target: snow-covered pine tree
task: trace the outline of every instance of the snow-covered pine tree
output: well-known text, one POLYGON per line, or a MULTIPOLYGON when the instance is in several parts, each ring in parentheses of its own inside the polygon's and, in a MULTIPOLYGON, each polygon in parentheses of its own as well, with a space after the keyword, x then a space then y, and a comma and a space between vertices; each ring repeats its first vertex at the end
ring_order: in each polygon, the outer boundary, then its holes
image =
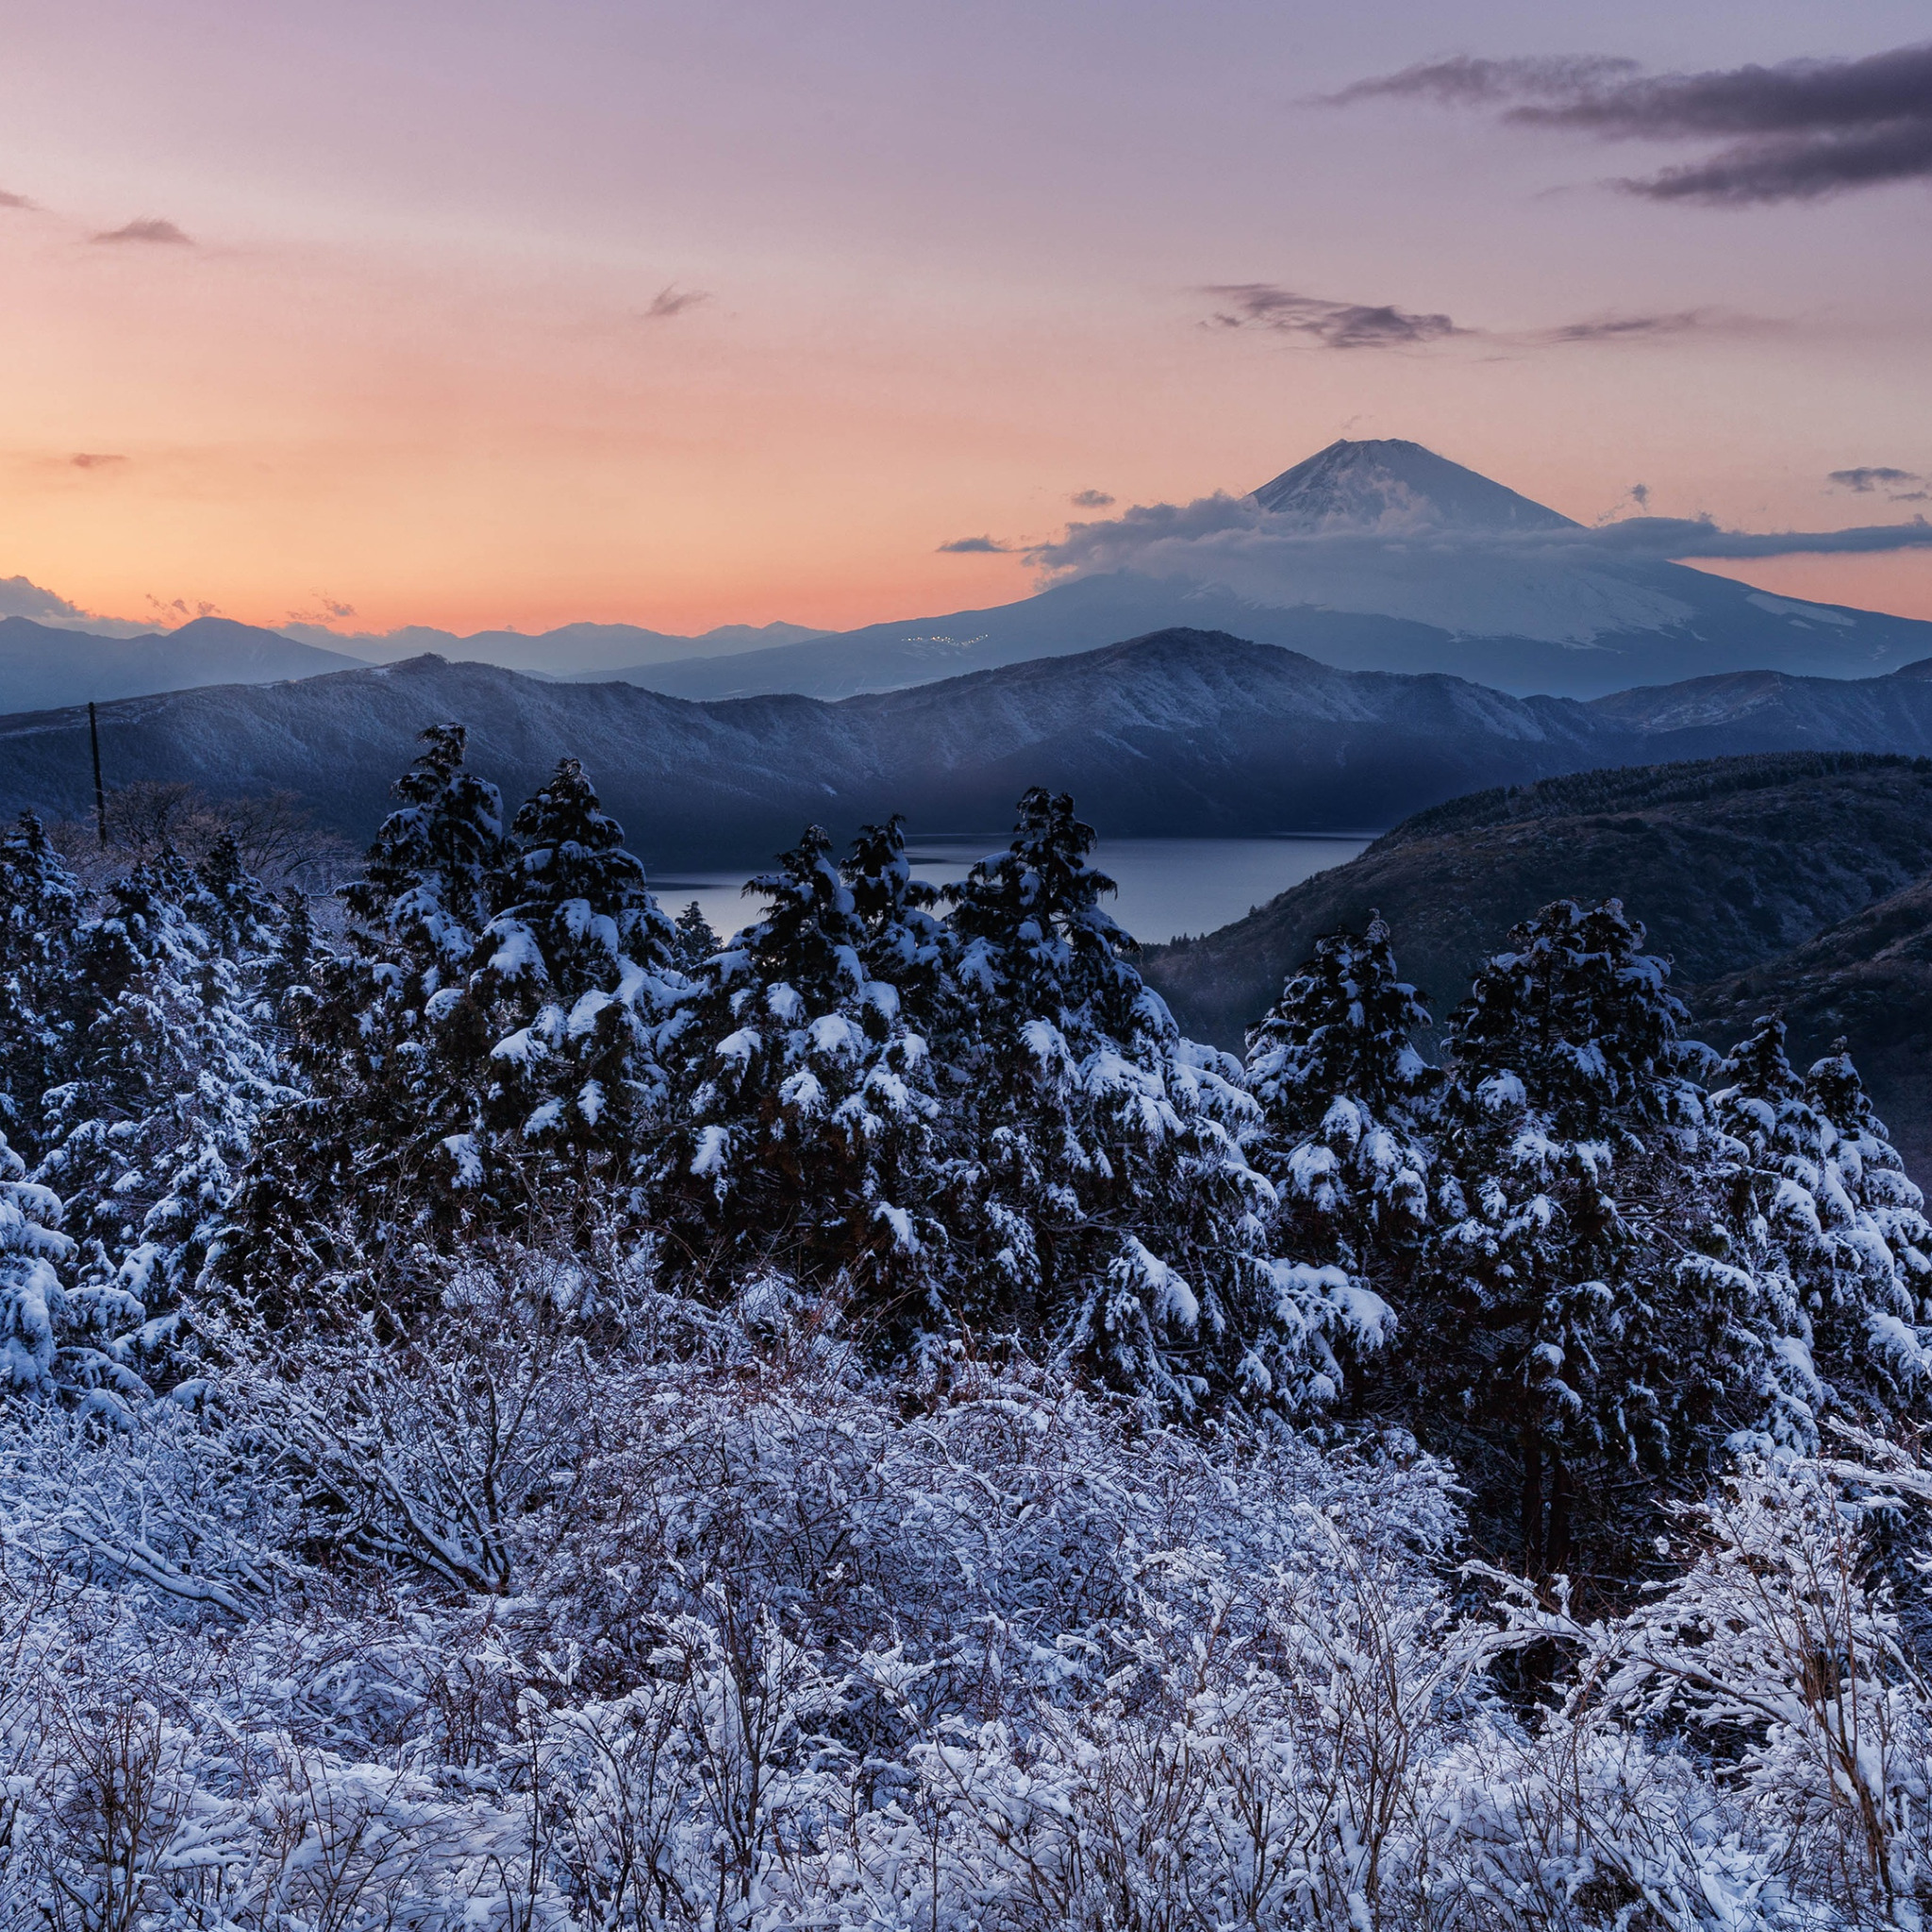
POLYGON ((74 1242, 59 1231, 62 1206, 53 1191, 27 1180, 24 1162, 0 1133, 0 1394, 51 1394, 57 1387, 57 1357, 69 1313, 59 1270, 72 1257, 74 1242))
POLYGON ((1788 1062, 1782 1019, 1764 1016, 1714 1071, 1708 1106, 1724 1177, 1724 1259, 1748 1273, 1757 1287, 1757 1307, 1741 1313, 1757 1332, 1763 1356, 1762 1410, 1745 1433, 1760 1445, 1816 1449, 1820 1411, 1833 1407, 1885 1427, 1902 1420, 1932 1373, 1925 1298, 1932 1286, 1932 1233, 1922 1212, 1923 1201, 1876 1120, 1841 1043, 1803 1079, 1788 1062))
POLYGON ((193 869, 198 891, 187 907, 224 957, 258 967, 280 947, 286 910, 248 871, 234 832, 225 830, 193 869))
POLYGON ((1815 1297, 1822 1363, 1842 1395, 1883 1420, 1897 1420, 1908 1405, 1924 1403, 1932 1371, 1932 1240, 1922 1192, 1908 1178, 1840 1039, 1807 1071, 1804 1098, 1820 1123, 1813 1190, 1826 1268, 1824 1278, 1806 1285, 1815 1297))
POLYGON ((1411 1034, 1433 1024, 1423 997, 1398 975, 1387 925, 1374 914, 1364 934, 1341 930, 1317 939, 1311 958, 1287 980, 1279 999, 1248 1036, 1247 1083, 1264 1114, 1265 1137, 1255 1159, 1281 1191, 1278 1225, 1290 1251, 1329 1254, 1353 1275, 1382 1281, 1407 1273, 1418 1237, 1428 1221, 1428 1121, 1441 1078, 1412 1045, 1411 1034))
POLYGON ((1757 1305, 1752 1326, 1762 1345, 1759 1413, 1742 1433, 1762 1449, 1788 1444, 1808 1452, 1817 1445, 1817 1414, 1832 1398, 1818 1371, 1814 1301, 1803 1283, 1817 1271, 1821 1237, 1814 1195, 1805 1182, 1815 1179, 1824 1124, 1806 1101, 1803 1081, 1788 1062, 1782 1019, 1768 1015, 1711 1070, 1708 1108, 1722 1179, 1724 1240, 1714 1258, 1746 1273, 1756 1285, 1757 1305))
POLYGON ((868 972, 868 958, 900 958, 887 927, 908 909, 905 886, 874 891, 900 842, 897 827, 869 829, 850 868, 874 904, 867 920, 822 827, 814 826, 745 891, 767 900, 765 915, 705 965, 685 1019, 681 1106, 657 1180, 667 1274, 704 1290, 726 1289, 765 1269, 808 1288, 836 1287, 848 1296, 852 1317, 875 1339, 900 1339, 931 1319, 946 1249, 926 1207, 934 1118, 939 1113, 927 1041, 907 1024, 898 987, 868 972))
POLYGON ((678 935, 648 890, 642 863, 625 848, 623 827, 606 814, 578 760, 565 758, 547 784, 521 808, 511 827, 515 850, 502 889, 509 899, 480 936, 467 996, 484 1008, 493 1041, 485 1075, 477 1157, 486 1166, 517 1165, 537 1214, 579 1227, 595 1211, 622 1210, 631 1189, 631 1161, 668 1098, 668 1080, 658 1059, 660 1035, 686 986, 676 968, 678 935))
POLYGON ((947 890, 959 990, 971 1023, 946 1052, 965 1076, 951 1129, 947 1211, 958 1251, 957 1317, 972 1325, 1039 1333, 1118 1383, 1185 1412, 1227 1400, 1291 1406, 1333 1396, 1340 1371, 1329 1339, 1336 1331, 1378 1335, 1389 1311, 1332 1267, 1275 1260, 1264 1233, 1275 1196, 1242 1151, 1259 1117, 1232 1058, 1189 1042, 1129 961, 1136 943, 1099 904, 1114 884, 1090 863, 1094 833, 1075 818, 1072 799, 1035 788, 1023 796, 1014 840, 947 890))
POLYGON ((1699 1086, 1683 1072, 1682 1006, 1668 990, 1668 962, 1643 952, 1643 931, 1614 900, 1592 908, 1557 901, 1513 930, 1450 1022, 1437 1227, 1406 1325, 1403 1369, 1419 1428, 1456 1453, 1474 1482, 1492 1537, 1517 1541, 1528 1572, 1564 1569, 1586 1514, 1603 1530, 1612 1474, 1640 1473, 1652 1483, 1709 1453, 1760 1379, 1757 1342, 1747 1323, 1757 1292, 1749 1275, 1724 1263, 1699 1086))
POLYGON ((886 824, 862 825, 840 868, 863 932, 859 958, 869 979, 894 988, 903 1009, 922 1032, 930 1033, 947 1027, 958 997, 951 977, 951 940, 946 928, 933 909, 941 898, 937 887, 914 875, 907 850, 902 816, 895 814, 886 824))
POLYGON ((71 1048, 71 1024, 63 1017, 70 999, 72 941, 85 900, 79 882, 51 844, 38 817, 24 812, 15 825, 0 836, 0 1131, 11 1137, 25 1158, 44 1152, 42 1131, 42 1095, 65 1077, 71 1048))
POLYGON ((280 1016, 289 1060, 308 1091, 265 1118, 216 1261, 224 1283, 271 1319, 332 1319, 357 1307, 406 1319, 415 1301, 437 1291, 439 1255, 458 1229, 477 1222, 500 1226, 526 1204, 514 1184, 505 1199, 487 1191, 507 1177, 488 1172, 480 1156, 482 1073, 495 1041, 484 1005, 468 995, 473 956, 500 899, 508 856, 498 790, 464 769, 466 728, 451 723, 425 730, 421 756, 394 788, 401 804, 379 827, 359 877, 340 891, 351 920, 341 951, 316 958, 307 981, 285 993, 280 1016))
POLYGON ((698 901, 692 899, 674 920, 676 941, 676 963, 680 971, 691 975, 720 949, 720 940, 698 901))
POLYGON ((325 951, 315 923, 314 910, 308 893, 295 886, 285 888, 279 898, 276 943, 263 964, 258 991, 259 1003, 278 1042, 286 1042, 291 1034, 286 1008, 290 993, 298 987, 307 988, 325 951))
MULTIPOLYGON (((79 1245, 77 1279, 68 1300, 77 1319, 123 1366, 153 1368, 177 1332, 262 1109, 284 1098, 272 1049, 251 1021, 250 964, 225 955, 220 935, 225 904, 179 858, 167 852, 110 886, 108 906, 75 935, 70 1012, 74 1043, 71 1076, 45 1096, 50 1146, 34 1176, 64 1199, 67 1227, 79 1245)), ((252 881, 227 881, 243 899, 253 894, 252 881)))

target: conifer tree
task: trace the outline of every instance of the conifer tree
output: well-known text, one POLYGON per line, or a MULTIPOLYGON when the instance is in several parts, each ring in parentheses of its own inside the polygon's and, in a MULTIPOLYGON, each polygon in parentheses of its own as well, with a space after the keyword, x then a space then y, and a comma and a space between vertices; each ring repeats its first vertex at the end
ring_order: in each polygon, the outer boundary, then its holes
MULTIPOLYGON (((79 1243, 78 1278, 71 1299, 94 1328, 119 1323, 118 1359, 153 1364, 176 1332, 263 1108, 283 1098, 272 1049, 253 1027, 244 966, 224 954, 218 936, 223 906, 190 867, 166 853, 112 885, 107 908, 75 935, 72 1019, 74 1045, 71 1076, 46 1095, 49 1148, 35 1175, 64 1198, 67 1228, 79 1243)), ((253 882, 233 881, 245 896, 253 882)))
POLYGON ((286 1046, 290 1039, 291 1015, 287 1011, 290 994, 297 988, 307 989, 325 955, 308 894, 293 886, 285 888, 279 898, 275 945, 263 963, 258 991, 263 1017, 279 1044, 286 1046))
POLYGON ((695 974, 705 961, 720 950, 721 942, 698 901, 692 899, 675 918, 676 965, 687 974, 695 974))
POLYGON ((1248 1036, 1247 1084, 1262 1109, 1267 1138, 1258 1162, 1282 1191, 1281 1224, 1291 1248, 1333 1249, 1340 1264, 1358 1276, 1380 1273, 1407 1256, 1428 1217, 1426 1124, 1441 1080, 1411 1043, 1412 1033, 1432 1024, 1424 1000, 1398 975, 1387 926, 1374 914, 1365 934, 1343 930, 1317 939, 1311 958, 1286 982, 1280 998, 1248 1036))
POLYGON ((42 1094, 64 1078, 72 1047, 72 1025, 66 1010, 70 1004, 72 940, 81 916, 83 894, 78 881, 51 844, 39 819, 24 812, 15 825, 0 837, 0 1127, 25 1153, 37 1157, 42 1149, 42 1094))
POLYGON ((908 1024, 898 986, 869 972, 868 960, 908 962, 891 928, 907 915, 909 894, 897 824, 868 828, 844 873, 833 859, 830 838, 816 825, 745 890, 767 900, 765 915, 705 965, 689 1011, 680 1115, 660 1171, 659 1199, 670 1225, 665 1261, 674 1277, 718 1287, 770 1267, 800 1284, 849 1291, 855 1317, 875 1336, 901 1337, 931 1315, 935 1280, 945 1265, 944 1241, 926 1208, 936 1102, 929 1043, 908 1024))
POLYGON ((577 759, 564 758, 548 784, 524 806, 512 824, 515 851, 501 889, 508 901, 481 934, 467 994, 488 1014, 491 1046, 480 1119, 491 1143, 478 1152, 487 1163, 521 1159, 540 1209, 579 1224, 591 1209, 591 1178, 625 1179, 624 1161, 667 1102, 667 1079, 658 1058, 660 1034, 685 987, 675 968, 679 937, 649 891, 641 863, 624 847, 624 829, 605 813, 577 759))
POLYGON ((289 1059, 308 1091, 266 1119, 217 1258, 223 1280, 271 1317, 333 1318, 358 1307, 378 1308, 402 1321, 417 1300, 436 1291, 439 1255, 458 1228, 477 1222, 501 1225, 525 1205, 516 1174, 485 1166, 482 1072, 496 1040, 485 1004, 469 996, 473 958, 503 890, 508 854, 497 789, 464 769, 465 727, 446 724, 422 733, 423 754, 394 788, 402 805, 379 827, 360 876, 341 891, 351 920, 342 952, 316 960, 306 985, 291 987, 282 1001, 289 1059))
POLYGON ((1807 1292, 1806 1278, 1816 1273, 1820 1234, 1813 1193, 1805 1184, 1815 1180, 1824 1124, 1805 1099, 1804 1083, 1788 1062, 1783 1021, 1768 1015, 1713 1068, 1709 1109, 1723 1177, 1723 1241, 1715 1258, 1747 1273, 1757 1289, 1756 1326, 1762 1347, 1758 1415, 1745 1433, 1767 1450, 1785 1443, 1808 1452, 1817 1446, 1817 1412, 1831 1397, 1817 1364, 1816 1297, 1807 1292))
POLYGON ((1932 1288, 1932 1228, 1840 1042, 1802 1079, 1788 1062, 1782 1019, 1764 1016, 1716 1069, 1709 1107, 1725 1174, 1727 1258, 1750 1274, 1757 1288, 1757 1325, 1764 1362, 1761 1415, 1750 1432, 1764 1443, 1816 1450, 1820 1412, 1836 1407, 1867 1424, 1890 1426, 1905 1419, 1932 1374, 1926 1295, 1932 1288))
POLYGON ((1336 1332, 1377 1333, 1388 1311, 1331 1267, 1274 1258, 1264 1233, 1274 1192, 1248 1163, 1242 1144, 1258 1121, 1233 1058, 1182 1040, 1166 1008, 1129 963, 1136 944, 1098 903, 1114 884, 1090 863, 1094 833, 1074 817, 1071 797, 1027 791, 1010 847, 981 861, 946 894, 969 1031, 950 1051, 965 1075, 948 1176, 948 1212, 959 1249, 958 1317, 971 1324, 1045 1331, 1069 1357, 1184 1412, 1224 1400, 1291 1405, 1332 1397, 1341 1373, 1329 1339, 1336 1332))
POLYGON ((59 1231, 60 1202, 52 1191, 26 1180, 24 1162, 0 1134, 0 1392, 50 1394, 55 1391, 58 1336, 67 1319, 66 1293, 58 1271, 72 1256, 74 1243, 59 1231))
POLYGON ((248 871, 233 830, 223 832, 194 870, 196 890, 188 907, 217 949, 229 959, 259 964, 279 949, 287 912, 248 871))
POLYGON ((1513 930, 1451 1021, 1437 1230, 1426 1263, 1427 1286, 1406 1324, 1405 1368, 1421 1420, 1476 1474, 1485 1507, 1503 1514, 1509 1495, 1524 1567, 1533 1572, 1566 1568, 1578 1519, 1607 1468, 1647 1470, 1652 1482, 1687 1468, 1722 1440, 1737 1400, 1760 1380, 1753 1281, 1711 1254, 1724 1247, 1705 1150, 1701 1089, 1682 1072, 1681 1005, 1668 990, 1668 963, 1642 951, 1643 932, 1614 900, 1590 909, 1560 900, 1513 930))
POLYGON ((924 1031, 947 1026, 957 996, 951 978, 951 938, 934 908, 941 898, 937 887, 914 875, 906 847, 903 820, 897 813, 883 824, 862 825, 841 867, 861 927, 860 961, 871 980, 895 989, 902 1008, 924 1031))
POLYGON ((1840 1039, 1807 1072, 1804 1098, 1819 1123, 1814 1160, 1799 1177, 1812 1191, 1821 1236, 1822 1277, 1806 1283, 1820 1335, 1822 1365, 1845 1397, 1880 1421, 1896 1420, 1916 1399, 1923 1400, 1932 1370, 1932 1236, 1921 1191, 1909 1180, 1840 1039))

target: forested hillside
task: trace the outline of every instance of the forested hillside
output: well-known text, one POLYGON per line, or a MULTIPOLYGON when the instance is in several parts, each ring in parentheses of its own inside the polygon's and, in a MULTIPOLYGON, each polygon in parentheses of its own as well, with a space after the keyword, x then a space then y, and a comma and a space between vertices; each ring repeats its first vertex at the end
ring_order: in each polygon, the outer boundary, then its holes
MULTIPOLYGON (((1702 1045, 1633 912, 1587 890, 1529 907, 1432 1017, 1374 919, 1318 933, 1264 1003, 1243 1058, 1190 1041, 1141 974, 1070 796, 1026 789, 1010 842, 941 893, 912 877, 896 818, 839 842, 808 824, 753 887, 760 916, 724 949, 692 908, 673 919, 577 758, 562 757, 513 810, 448 723, 427 729, 333 922, 297 889, 271 895, 216 824, 86 884, 27 815, 0 842, 0 1924, 125 1928, 882 1928, 1826 1926, 1916 1924, 1932 1892, 1922 1430, 1932 1367, 1932 1225, 1847 1056, 1793 1063, 1775 1018, 1702 1045)), ((1891 760, 1669 778, 1739 845, 1772 805, 1818 837, 1791 903, 1827 892, 1856 838, 1905 866, 1932 772, 1891 760)))
POLYGON ((1473 794, 1414 815, 1349 864, 1311 878, 1216 933, 1149 951, 1145 968, 1191 1029, 1222 1044, 1237 1044, 1318 933, 1381 913, 1403 937, 1404 962, 1441 1009, 1459 999, 1475 966, 1513 923, 1559 892, 1622 897, 1642 912, 1654 943, 1672 958, 1679 985, 1690 988, 1764 964, 1932 872, 1932 761, 1827 754, 1791 754, 1593 772, 1473 794))

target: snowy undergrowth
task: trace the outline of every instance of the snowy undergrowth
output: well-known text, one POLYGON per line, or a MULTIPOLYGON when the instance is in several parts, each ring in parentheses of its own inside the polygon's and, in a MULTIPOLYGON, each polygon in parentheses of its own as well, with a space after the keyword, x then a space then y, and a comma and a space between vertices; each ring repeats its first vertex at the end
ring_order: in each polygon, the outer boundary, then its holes
POLYGON ((1314 1445, 1288 1431, 1190 1434, 1026 1365, 958 1357, 923 1391, 867 1379, 825 1310, 758 1289, 723 1317, 536 1264, 458 1280, 441 1322, 406 1344, 346 1341, 291 1383, 245 1359, 114 1432, 43 1406, 9 1413, 0 1462, 0 1925, 104 1928, 627 1927, 1759 1926, 1915 1924, 1928 1879, 1929 1697, 1862 1552, 1871 1511, 1902 1507, 1928 1480, 1902 1452, 1853 1442, 1838 1462, 1752 1466, 1680 1526, 1675 1581, 1621 1618, 1580 1623, 1558 1595, 1461 1573, 1455 1488, 1402 1438, 1314 1445), (1554 1665, 1541 1710, 1503 1703, 1491 1666, 1525 1646, 1554 1665))

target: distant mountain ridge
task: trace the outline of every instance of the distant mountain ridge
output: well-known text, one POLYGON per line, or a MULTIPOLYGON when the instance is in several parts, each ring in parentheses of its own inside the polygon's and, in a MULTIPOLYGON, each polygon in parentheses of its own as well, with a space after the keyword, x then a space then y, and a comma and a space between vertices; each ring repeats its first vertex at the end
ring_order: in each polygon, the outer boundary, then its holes
MULTIPOLYGON (((286 788, 304 795, 325 821, 357 837, 374 828, 425 724, 456 718, 470 725, 475 766, 520 798, 565 754, 580 756, 640 850, 656 866, 756 861, 816 819, 840 835, 896 809, 925 829, 998 831, 1020 791, 1034 782, 1074 791, 1085 815, 1115 837, 1373 830, 1461 794, 1575 772, 1783 744, 1881 754, 1932 747, 1932 677, 1923 666, 1874 681, 1783 680, 1770 707, 1756 680, 1735 688, 1731 738, 1722 693, 1669 688, 1591 704, 1553 697, 1519 698, 1441 675, 1352 673, 1225 634, 1174 629, 1079 656, 1043 658, 901 691, 830 703, 786 695, 695 705, 622 683, 565 684, 431 657, 274 685, 236 686, 124 700, 102 708, 102 741, 109 783, 182 778, 217 794, 286 788)), ((54 710, 0 720, 0 810, 77 816, 92 796, 84 712, 54 710)))
POLYGON ((121 638, 48 625, 22 617, 0 618, 0 706, 21 711, 217 685, 307 677, 357 665, 358 658, 221 617, 200 618, 171 631, 121 638))
MULTIPOLYGON (((1278 649, 1208 632, 1167 631, 1076 658, 1041 659, 938 684, 833 704, 784 695, 695 706, 622 683, 561 684, 430 657, 285 684, 202 691, 124 701, 102 711, 100 732, 110 782, 183 778, 214 792, 286 789, 300 792, 328 823, 364 836, 378 819, 425 724, 455 718, 470 725, 475 767, 521 796, 564 754, 578 755, 652 863, 735 862, 766 855, 813 818, 841 832, 896 809, 933 828, 1003 827, 1019 792, 1036 781, 1076 791, 1084 809, 1116 834, 1249 834, 1291 827, 1371 828, 1426 803, 1488 783, 1600 762, 1639 741, 1570 700, 1512 698, 1450 678, 1345 673, 1278 649)), ((74 815, 92 798, 83 714, 55 711, 0 720, 0 809, 74 815)))
POLYGON ((293 622, 283 627, 287 634, 345 653, 358 661, 388 664, 428 653, 461 660, 491 663, 532 675, 588 679, 623 674, 625 669, 677 659, 703 658, 790 644, 826 635, 822 630, 779 621, 761 625, 724 625, 696 635, 667 634, 631 624, 578 622, 534 633, 499 629, 459 634, 431 626, 412 625, 384 633, 341 633, 293 622))

